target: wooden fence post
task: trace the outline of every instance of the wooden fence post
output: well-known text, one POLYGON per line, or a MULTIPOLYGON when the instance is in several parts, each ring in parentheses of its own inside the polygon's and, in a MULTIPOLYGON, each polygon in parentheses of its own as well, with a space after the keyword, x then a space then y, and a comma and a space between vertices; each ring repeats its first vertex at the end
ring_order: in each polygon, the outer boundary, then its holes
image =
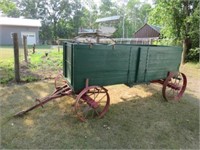
POLYGON ((60 42, 58 38, 57 42, 58 48, 58 52, 60 52, 60 42))
POLYGON ((14 53, 14 62, 15 76, 15 80, 16 82, 20 82, 20 71, 19 56, 19 48, 18 41, 18 37, 17 33, 13 33, 12 37, 13 35, 13 39, 14 53))
POLYGON ((35 44, 33 44, 33 50, 32 54, 36 53, 35 52, 35 44))
POLYGON ((27 36, 23 36, 23 40, 24 52, 24 58, 26 63, 28 63, 28 59, 27 58, 28 54, 27 49, 27 36))

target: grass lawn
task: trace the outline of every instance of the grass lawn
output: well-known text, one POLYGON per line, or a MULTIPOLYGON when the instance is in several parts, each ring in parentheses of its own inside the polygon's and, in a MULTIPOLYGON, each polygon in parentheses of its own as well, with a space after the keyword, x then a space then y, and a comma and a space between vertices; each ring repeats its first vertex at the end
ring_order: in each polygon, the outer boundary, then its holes
MULTIPOLYGON (((53 75, 57 73, 61 70, 62 70, 62 52, 58 52, 57 47, 45 46, 36 46, 36 53, 32 55, 32 49, 30 46, 28 49, 28 54, 29 52, 28 59, 29 61, 28 66, 24 61, 24 57, 22 48, 19 49, 20 59, 20 72, 21 80, 25 82, 35 81, 43 79, 51 78, 55 77, 53 75), (48 56, 45 56, 46 53, 48 53, 48 56)), ((12 83, 14 79, 14 59, 13 48, 9 46, 3 46, 5 47, 0 47, 0 75, 1 73, 0 80, 0 84, 3 84, 12 83)))
POLYGON ((43 97, 51 93, 54 89, 53 80, 44 80, 37 82, 16 85, 16 84, 0 87, 0 121, 1 135, 0 148, 3 149, 86 149, 93 149, 97 148, 102 149, 186 149, 199 149, 199 102, 200 96, 199 92, 200 78, 200 70, 198 65, 189 63, 180 68, 188 76, 188 87, 181 101, 177 103, 170 103, 165 101, 162 97, 160 85, 138 85, 131 88, 124 85, 107 86, 111 99, 111 105, 109 110, 103 119, 95 119, 89 120, 85 123, 80 122, 72 112, 71 107, 75 99, 71 97, 64 97, 48 103, 43 108, 39 108, 22 117, 13 117, 13 114, 34 104, 34 99, 38 97, 43 97))

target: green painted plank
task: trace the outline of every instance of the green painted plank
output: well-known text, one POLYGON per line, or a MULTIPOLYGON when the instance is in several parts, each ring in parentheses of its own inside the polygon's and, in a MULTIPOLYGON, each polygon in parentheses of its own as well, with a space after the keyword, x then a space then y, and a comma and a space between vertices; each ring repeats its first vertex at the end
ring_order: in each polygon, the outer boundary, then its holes
POLYGON ((66 77, 72 82, 70 82, 75 92, 78 92, 85 87, 85 81, 88 77, 90 81, 90 85, 99 85, 103 86, 123 83, 129 85, 142 83, 163 78, 165 78, 168 71, 177 71, 179 68, 181 57, 182 49, 177 47, 161 46, 141 45, 137 45, 119 44, 114 46, 105 44, 97 44, 93 45, 85 44, 70 43, 70 44, 64 46, 64 51, 63 62, 63 70, 66 77))

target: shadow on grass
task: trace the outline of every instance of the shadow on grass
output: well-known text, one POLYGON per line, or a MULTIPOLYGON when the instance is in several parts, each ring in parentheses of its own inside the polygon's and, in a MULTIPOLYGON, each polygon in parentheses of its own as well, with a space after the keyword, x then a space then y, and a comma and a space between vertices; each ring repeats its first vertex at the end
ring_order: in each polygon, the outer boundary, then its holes
POLYGON ((28 148, 37 149, 64 149, 101 148, 101 149, 105 148, 109 149, 114 148, 119 149, 123 148, 150 149, 172 148, 183 149, 199 149, 199 112, 198 99, 192 95, 186 93, 181 102, 175 103, 171 103, 165 102, 161 96, 161 91, 157 91, 150 86, 142 86, 135 88, 138 90, 149 93, 149 96, 144 97, 139 94, 137 95, 129 93, 129 96, 123 96, 123 91, 118 90, 117 95, 113 92, 117 86, 108 87, 111 92, 111 105, 109 111, 103 119, 98 119, 88 120, 85 124, 78 121, 71 111, 71 105, 74 101, 73 98, 65 97, 58 99, 45 105, 43 109, 41 108, 34 110, 23 117, 19 118, 13 118, 12 115, 21 110, 33 104, 34 98, 45 96, 52 92, 54 88, 52 82, 40 82, 38 83, 26 84, 22 86, 14 86, 11 88, 5 88, 0 92, 0 96, 3 97, 0 104, 1 110, 1 148, 16 149, 28 148), (114 98, 119 96, 119 99, 114 98))

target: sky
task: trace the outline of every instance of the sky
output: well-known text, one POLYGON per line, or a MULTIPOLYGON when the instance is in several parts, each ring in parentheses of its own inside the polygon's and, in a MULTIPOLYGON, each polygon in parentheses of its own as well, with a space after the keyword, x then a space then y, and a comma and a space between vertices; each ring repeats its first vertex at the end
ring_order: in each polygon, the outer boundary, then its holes
MULTIPOLYGON (((94 1, 92 0, 81 0, 83 4, 84 2, 85 6, 88 8, 86 9, 90 9, 89 6, 86 6, 87 5, 91 4, 90 3, 90 1, 94 1)), ((129 1, 128 0, 111 0, 116 2, 117 1, 118 4, 122 3, 120 4, 122 4, 126 3, 125 4, 129 1)), ((152 5, 153 5, 153 0, 139 0, 142 2, 146 2, 152 5)), ((101 0, 95 0, 95 4, 98 6, 100 6, 101 0)))

